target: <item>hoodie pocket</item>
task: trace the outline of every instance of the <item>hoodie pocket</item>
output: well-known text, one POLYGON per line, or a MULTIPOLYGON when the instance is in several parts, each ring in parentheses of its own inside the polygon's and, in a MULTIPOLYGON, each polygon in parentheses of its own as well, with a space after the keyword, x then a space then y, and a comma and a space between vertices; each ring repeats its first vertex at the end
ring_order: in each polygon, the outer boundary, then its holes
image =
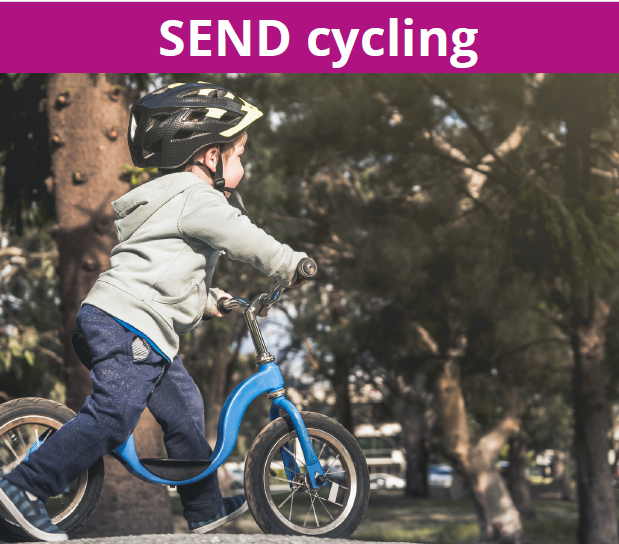
POLYGON ((200 287, 197 283, 192 282, 186 292, 180 296, 172 297, 155 294, 152 298, 152 305, 155 310, 167 320, 172 322, 172 326, 175 332, 180 335, 190 331, 201 320, 204 310, 204 305, 201 301, 200 287))

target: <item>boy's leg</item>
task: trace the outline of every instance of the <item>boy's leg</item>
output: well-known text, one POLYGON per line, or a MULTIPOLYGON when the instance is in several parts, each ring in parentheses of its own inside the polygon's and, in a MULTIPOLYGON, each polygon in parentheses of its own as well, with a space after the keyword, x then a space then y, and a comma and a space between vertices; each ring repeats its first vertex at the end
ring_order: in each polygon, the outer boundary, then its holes
MULTIPOLYGON (((153 386, 162 372, 163 359, 151 349, 146 357, 138 359, 134 356, 132 344, 137 336, 125 329, 110 316, 95 308, 84 316, 81 310, 78 325, 87 337, 96 363, 91 373, 93 381, 93 394, 89 396, 76 418, 54 433, 34 452, 12 472, 2 478, 44 501, 60 493, 83 472, 89 468, 98 458, 116 448, 126 440, 137 424, 153 386)), ((144 350, 141 344, 137 353, 143 356, 144 350)))
MULTIPOLYGON (((178 354, 173 360, 161 381, 152 394, 148 402, 148 408, 161 426, 164 432, 164 443, 169 457, 175 459, 208 459, 212 451, 205 437, 204 408, 202 398, 194 382, 185 369, 178 354)), ((183 505, 185 519, 190 522, 201 522, 215 517, 222 508, 222 498, 216 474, 215 473, 193 484, 178 487, 179 496, 183 505)))

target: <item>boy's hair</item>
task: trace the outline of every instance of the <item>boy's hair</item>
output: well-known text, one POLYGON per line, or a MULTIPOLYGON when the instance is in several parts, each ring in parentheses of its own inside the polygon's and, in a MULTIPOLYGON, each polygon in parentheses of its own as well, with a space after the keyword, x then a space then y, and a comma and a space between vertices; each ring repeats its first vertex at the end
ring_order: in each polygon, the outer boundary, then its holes
MULTIPOLYGON (((247 131, 243 131, 233 140, 220 145, 223 161, 226 162, 232 155, 236 146, 239 145, 245 145, 248 137, 247 131)), ((184 169, 185 172, 191 171, 193 167, 191 163, 198 160, 203 156, 205 149, 209 148, 214 146, 209 145, 196 151, 184 169)))

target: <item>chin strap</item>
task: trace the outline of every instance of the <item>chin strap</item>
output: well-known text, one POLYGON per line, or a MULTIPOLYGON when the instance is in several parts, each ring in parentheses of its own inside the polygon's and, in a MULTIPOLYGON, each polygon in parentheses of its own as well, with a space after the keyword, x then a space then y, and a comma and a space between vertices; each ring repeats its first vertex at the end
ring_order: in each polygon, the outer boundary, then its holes
POLYGON ((188 164, 204 167, 206 171, 212 179, 214 188, 222 192, 226 192, 232 195, 237 202, 241 210, 250 220, 252 224, 256 224, 249 212, 245 208, 241 196, 237 190, 233 188, 225 187, 225 180, 223 176, 223 163, 221 150, 219 147, 219 154, 215 172, 214 174, 202 161, 193 161, 188 164))

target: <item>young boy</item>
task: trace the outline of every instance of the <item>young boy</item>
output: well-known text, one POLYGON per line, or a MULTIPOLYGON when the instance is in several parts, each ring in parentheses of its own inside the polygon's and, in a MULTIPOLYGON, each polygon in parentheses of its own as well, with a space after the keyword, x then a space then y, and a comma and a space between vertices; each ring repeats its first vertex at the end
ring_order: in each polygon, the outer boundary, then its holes
MULTIPOLYGON (((133 163, 140 167, 154 166, 168 174, 141 186, 114 202, 118 243, 111 253, 111 269, 100 275, 77 315, 77 327, 83 334, 93 355, 91 376, 94 390, 75 419, 50 436, 36 452, 0 481, 0 502, 26 532, 37 539, 51 541, 67 540, 68 535, 52 524, 43 503, 63 490, 100 457, 124 443, 147 406, 162 427, 168 457, 176 459, 208 459, 212 451, 204 436, 204 411, 201 396, 178 356, 179 336, 192 330, 204 316, 221 316, 216 306, 219 297, 230 297, 225 292, 209 288, 217 259, 224 250, 230 258, 247 262, 286 286, 295 286, 296 266, 306 255, 276 241, 228 203, 223 191, 233 194, 244 173, 241 157, 246 139, 245 129, 263 113, 225 89, 206 83, 170 85, 146 95, 132 107, 128 137, 133 163)), ((215 473, 204 480, 177 488, 191 532, 205 533, 243 513, 248 508, 244 496, 222 498, 215 473)))

